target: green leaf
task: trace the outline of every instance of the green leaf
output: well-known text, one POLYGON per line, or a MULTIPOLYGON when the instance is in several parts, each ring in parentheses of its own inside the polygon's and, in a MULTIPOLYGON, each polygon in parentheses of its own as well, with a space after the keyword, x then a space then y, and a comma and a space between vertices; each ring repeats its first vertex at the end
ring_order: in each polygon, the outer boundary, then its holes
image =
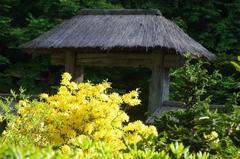
POLYGON ((240 72, 240 65, 237 63, 233 61, 229 62, 234 66, 237 71, 240 72))
POLYGON ((240 63, 240 56, 237 56, 237 59, 240 63))

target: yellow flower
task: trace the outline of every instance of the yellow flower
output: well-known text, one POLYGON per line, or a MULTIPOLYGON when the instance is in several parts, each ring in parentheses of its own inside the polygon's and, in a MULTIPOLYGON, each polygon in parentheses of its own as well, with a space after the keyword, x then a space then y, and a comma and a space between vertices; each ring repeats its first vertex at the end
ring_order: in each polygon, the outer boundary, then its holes
POLYGON ((27 112, 26 109, 27 108, 19 108, 18 113, 22 115, 23 115, 27 112))
POLYGON ((74 82, 71 82, 69 86, 70 89, 73 90, 77 90, 78 89, 78 85, 74 82))
POLYGON ((153 135, 154 136, 158 136, 158 133, 156 127, 151 125, 152 126, 147 127, 144 133, 148 136, 153 135))
POLYGON ((126 125, 123 129, 127 135, 127 142, 130 143, 136 143, 138 142, 143 138, 141 137, 146 138, 153 135, 153 136, 157 136, 158 134, 156 128, 153 126, 147 126, 140 121, 136 121, 131 123, 130 122, 127 126, 126 125))
POLYGON ((123 95, 122 97, 124 102, 130 106, 135 106, 140 104, 141 102, 140 98, 139 100, 138 98, 139 94, 138 95, 138 90, 134 90, 128 93, 123 95))
POLYGON ((218 138, 218 133, 216 131, 212 131, 211 134, 213 138, 218 138))
POLYGON ((67 73, 67 72, 63 74, 62 77, 61 85, 66 85, 66 86, 70 84, 70 81, 72 77, 69 73, 67 73))
POLYGON ((3 120, 3 117, 1 113, 0 115, 0 122, 4 121, 3 120))
POLYGON ((130 144, 135 144, 139 142, 140 140, 141 142, 141 138, 142 139, 140 135, 136 134, 132 134, 134 135, 127 135, 126 139, 127 137, 127 143, 130 144))
POLYGON ((144 130, 145 126, 142 122, 138 120, 139 121, 137 121, 130 123, 126 126, 124 128, 125 131, 133 131, 144 130))
POLYGON ((91 134, 93 132, 94 128, 93 124, 90 123, 86 125, 84 131, 88 133, 89 134, 91 134))
POLYGON ((210 140, 208 141, 214 140, 218 138, 218 133, 216 131, 212 131, 212 132, 208 134, 204 133, 203 135, 206 140, 210 140))
POLYGON ((122 104, 123 101, 122 100, 121 96, 117 93, 113 92, 115 93, 110 94, 109 96, 111 100, 117 104, 122 104))
POLYGON ((46 99, 50 96, 47 95, 49 94, 43 93, 41 94, 40 95, 40 99, 46 99))
POLYGON ((61 150, 63 154, 70 154, 71 152, 71 150, 69 146, 67 145, 65 145, 61 147, 61 150))
POLYGON ((19 104, 20 106, 25 107, 27 104, 28 103, 24 100, 19 100, 19 104))
POLYGON ((65 72, 64 74, 63 72, 62 79, 62 80, 66 80, 70 81, 72 78, 72 77, 69 73, 65 72))
POLYGON ((67 94, 68 92, 68 90, 66 86, 60 86, 58 94, 67 94))
POLYGON ((106 130, 103 129, 103 130, 98 131, 94 133, 94 139, 98 139, 97 140, 101 139, 105 137, 107 133, 106 130))

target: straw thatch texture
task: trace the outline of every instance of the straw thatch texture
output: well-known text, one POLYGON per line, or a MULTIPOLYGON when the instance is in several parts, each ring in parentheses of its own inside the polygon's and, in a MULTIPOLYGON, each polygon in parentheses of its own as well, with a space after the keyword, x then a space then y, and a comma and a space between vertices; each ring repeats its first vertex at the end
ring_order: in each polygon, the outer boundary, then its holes
POLYGON ((152 10, 148 11, 144 10, 84 10, 71 19, 64 22, 37 38, 21 46, 22 48, 34 50, 41 49, 86 49, 105 50, 124 49, 143 50, 146 52, 150 52, 149 50, 171 49, 184 56, 185 52, 190 52, 198 56, 203 56, 210 60, 214 59, 215 56, 206 49, 200 44, 183 32, 177 25, 163 17, 158 10, 152 10))

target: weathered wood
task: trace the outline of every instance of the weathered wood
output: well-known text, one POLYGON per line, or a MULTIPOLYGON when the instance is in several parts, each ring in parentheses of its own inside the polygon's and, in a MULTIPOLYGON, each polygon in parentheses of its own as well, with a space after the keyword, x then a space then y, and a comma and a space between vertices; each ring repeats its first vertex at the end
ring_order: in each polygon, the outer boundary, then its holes
POLYGON ((150 54, 122 54, 118 53, 110 54, 106 53, 102 54, 95 54, 97 53, 89 54, 91 53, 86 54, 82 53, 77 55, 77 65, 90 66, 99 66, 118 67, 144 67, 149 68, 151 64, 151 57, 148 55, 150 54))
POLYGON ((97 59, 102 58, 107 58, 120 59, 118 58, 123 59, 150 59, 151 61, 151 55, 149 54, 144 53, 146 54, 127 53, 99 53, 78 53, 77 56, 77 60, 78 58, 82 59, 97 58, 97 59))
MULTIPOLYGON (((127 55, 119 54, 92 54, 88 53, 88 54, 81 53, 76 55, 76 65, 79 66, 99 66, 118 67, 141 67, 150 68, 152 62, 151 61, 151 56, 148 55, 150 54, 125 54, 127 55)), ((52 54, 51 56, 51 60, 52 64, 56 65, 60 65, 65 64, 65 62, 63 54, 52 54)))
POLYGON ((162 101, 168 100, 169 98, 169 87, 170 79, 169 72, 170 74, 169 69, 170 68, 163 68, 162 73, 162 101))
MULTIPOLYGON (((78 53, 76 56, 76 65, 81 66, 79 65, 88 66, 99 66, 120 67, 140 67, 151 68, 152 62, 152 58, 150 54, 140 54, 132 53, 134 54, 129 53, 125 54, 121 53, 116 53, 112 54, 106 53, 78 53)), ((179 55, 171 54, 168 54, 164 55, 164 67, 167 68, 176 68, 182 66, 184 63, 184 59, 179 55)), ((64 58, 64 54, 60 53, 55 53, 51 55, 51 61, 53 65, 61 65, 65 64, 64 58)))
POLYGON ((51 64, 56 65, 64 65, 65 63, 65 54, 63 53, 53 53, 55 54, 51 54, 51 64))
POLYGON ((151 62, 150 60, 146 60, 142 59, 143 60, 126 59, 117 58, 113 59, 109 58, 101 58, 97 59, 97 58, 92 59, 88 58, 90 59, 77 59, 77 65, 88 66, 100 66, 117 67, 144 67, 149 68, 151 64, 151 62))
POLYGON ((160 63, 163 61, 162 56, 158 56, 155 54, 151 55, 153 56, 152 62, 153 62, 150 82, 149 85, 149 91, 148 108, 148 112, 153 113, 155 113, 154 112, 160 104, 160 97, 161 91, 160 82, 161 84, 160 79, 161 78, 160 76, 161 68, 160 68, 162 64, 160 63))
POLYGON ((73 52, 66 52, 65 55, 65 71, 71 74, 73 78, 74 76, 75 78, 75 53, 73 52))
POLYGON ((168 99, 169 89, 169 69, 164 68, 163 62, 164 60, 163 56, 161 54, 153 53, 152 56, 152 73, 150 82, 149 87, 149 97, 148 112, 153 113, 157 108, 162 106, 164 100, 168 99))
POLYGON ((182 66, 184 63, 184 57, 183 59, 180 55, 172 54, 167 54, 165 55, 164 56, 164 67, 167 68, 176 68, 182 66))

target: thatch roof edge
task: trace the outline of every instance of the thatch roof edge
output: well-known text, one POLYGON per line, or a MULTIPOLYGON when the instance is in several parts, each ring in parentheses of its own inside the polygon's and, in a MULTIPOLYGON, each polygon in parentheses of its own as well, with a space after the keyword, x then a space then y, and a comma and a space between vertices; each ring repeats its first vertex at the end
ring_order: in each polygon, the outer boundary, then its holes
POLYGON ((80 15, 157 15, 161 16, 162 15, 160 11, 156 9, 147 9, 149 10, 143 9, 83 9, 77 14, 80 15))

